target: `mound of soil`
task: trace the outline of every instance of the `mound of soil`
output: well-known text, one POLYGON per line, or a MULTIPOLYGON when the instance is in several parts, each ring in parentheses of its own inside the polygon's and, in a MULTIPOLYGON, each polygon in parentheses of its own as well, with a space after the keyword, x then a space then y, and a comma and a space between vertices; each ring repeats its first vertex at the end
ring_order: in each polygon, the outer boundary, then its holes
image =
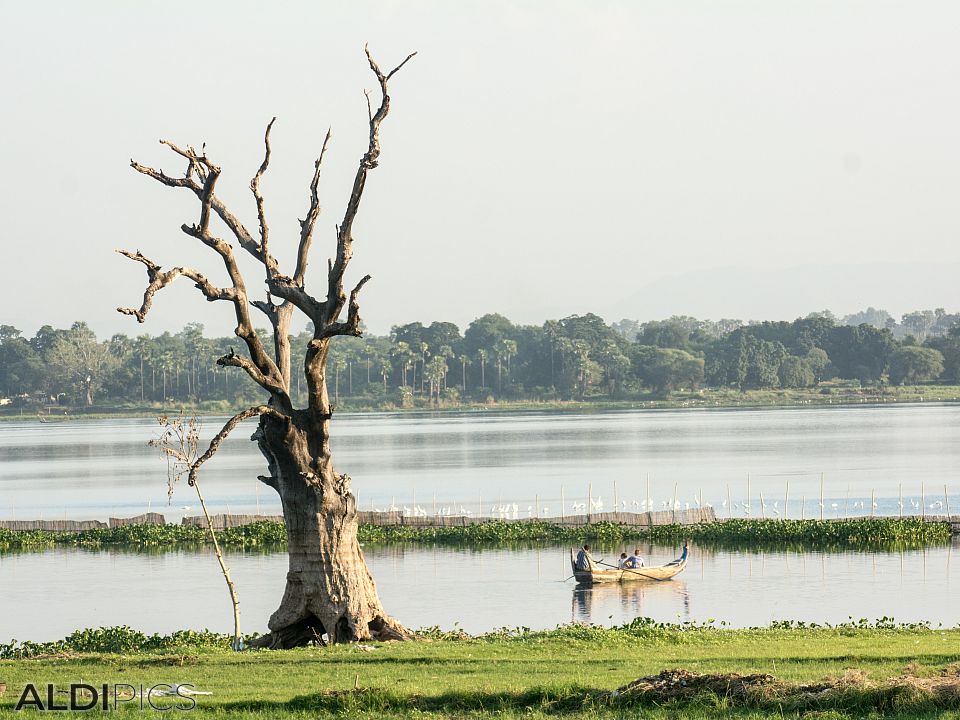
POLYGON ((704 674, 679 668, 663 671, 657 675, 642 677, 614 691, 615 696, 626 695, 645 697, 658 701, 689 698, 707 692, 737 700, 745 700, 757 690, 766 688, 778 682, 774 676, 767 674, 756 674, 744 675, 733 673, 704 674))
POLYGON ((916 669, 908 667, 904 674, 879 685, 869 680, 862 670, 849 669, 841 677, 831 677, 815 683, 797 683, 780 680, 770 674, 700 673, 680 668, 665 670, 656 675, 641 677, 611 692, 612 697, 660 702, 689 699, 708 693, 727 698, 731 705, 764 705, 773 702, 805 707, 829 705, 833 700, 851 692, 863 691, 869 695, 873 691, 870 702, 888 702, 893 695, 917 698, 926 696, 944 707, 960 707, 960 662, 946 667, 934 676, 917 676, 916 669))

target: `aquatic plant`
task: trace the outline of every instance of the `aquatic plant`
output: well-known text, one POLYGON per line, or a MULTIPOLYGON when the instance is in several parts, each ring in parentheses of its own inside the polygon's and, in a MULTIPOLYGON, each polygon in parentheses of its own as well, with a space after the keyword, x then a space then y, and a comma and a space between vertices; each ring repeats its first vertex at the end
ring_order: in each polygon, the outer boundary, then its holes
MULTIPOLYGON (((688 540, 704 546, 738 549, 811 549, 826 550, 861 549, 910 549, 948 543, 951 535, 950 525, 913 518, 863 518, 836 521, 739 519, 694 525, 631 526, 603 522, 580 526, 559 525, 542 520, 511 522, 497 520, 459 527, 438 527, 361 525, 358 538, 364 544, 418 543, 475 547, 490 547, 524 543, 612 543, 645 541, 675 544, 688 540)), ((169 549, 202 547, 209 542, 209 535, 203 528, 187 525, 132 525, 117 528, 88 530, 74 533, 54 533, 43 531, 11 531, 0 529, 0 551, 19 551, 41 550, 59 546, 91 548, 169 549)), ((286 532, 283 522, 262 521, 221 531, 219 537, 221 545, 234 549, 259 549, 280 550, 286 547, 286 532)))

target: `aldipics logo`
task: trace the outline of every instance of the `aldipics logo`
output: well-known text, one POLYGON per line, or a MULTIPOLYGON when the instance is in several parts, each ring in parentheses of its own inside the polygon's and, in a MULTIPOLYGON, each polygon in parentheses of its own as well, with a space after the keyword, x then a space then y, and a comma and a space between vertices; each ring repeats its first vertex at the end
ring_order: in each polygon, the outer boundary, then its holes
POLYGON ((193 696, 212 694, 195 690, 192 684, 173 684, 161 683, 151 686, 137 686, 125 683, 103 684, 95 685, 81 682, 71 684, 66 688, 49 683, 41 687, 29 682, 23 689, 15 707, 16 712, 30 708, 39 711, 81 711, 94 710, 109 711, 124 707, 137 707, 141 710, 154 710, 160 712, 193 710, 197 703, 193 696))

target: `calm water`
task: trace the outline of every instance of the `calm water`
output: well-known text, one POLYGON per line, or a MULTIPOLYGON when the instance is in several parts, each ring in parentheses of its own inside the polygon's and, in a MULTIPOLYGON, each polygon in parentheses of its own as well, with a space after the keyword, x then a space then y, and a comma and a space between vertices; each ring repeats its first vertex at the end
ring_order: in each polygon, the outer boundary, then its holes
MULTIPOLYGON (((694 505, 701 495, 724 516, 727 487, 740 515, 749 477, 753 513, 759 514, 759 495, 763 492, 768 515, 783 511, 789 481, 790 514, 811 516, 818 514, 820 476, 824 474, 825 514, 868 514, 871 491, 878 497, 877 513, 896 513, 901 484, 906 510, 919 512, 921 489, 928 512, 941 512, 945 484, 955 508, 960 507, 960 426, 960 406, 955 405, 900 406, 742 411, 645 411, 584 414, 535 413, 404 415, 339 415, 334 425, 333 445, 337 469, 351 475, 363 509, 420 506, 429 512, 446 508, 491 514, 492 507, 516 504, 519 516, 525 516, 539 495, 541 515, 559 515, 561 492, 567 513, 586 500, 589 484, 609 511, 615 493, 632 508, 645 497, 648 477, 654 507, 660 508, 676 494, 679 503, 694 505)), ((152 420, 102 420, 53 424, 0 422, 0 519, 45 517, 87 519, 160 510, 173 522, 198 511, 189 487, 178 487, 167 508, 165 464, 146 443, 157 431, 152 420)), ((250 438, 252 424, 237 429, 215 458, 204 467, 202 480, 207 498, 216 511, 279 512, 274 492, 254 480, 266 467, 250 438)), ((220 428, 220 421, 207 419, 204 431, 207 437, 220 428)))
MULTIPOLYGON (((924 506, 927 512, 941 512, 946 499, 958 508, 958 478, 960 406, 931 405, 758 411, 658 411, 557 414, 344 415, 337 418, 333 443, 338 469, 351 474, 363 508, 401 506, 491 512, 493 507, 516 503, 520 517, 539 499, 541 515, 559 515, 561 492, 567 514, 591 492, 611 508, 614 489, 629 508, 649 491, 656 507, 676 496, 681 505, 710 501, 724 517, 727 491, 742 516, 749 472, 753 513, 759 514, 759 496, 763 492, 768 517, 784 511, 788 481, 791 517, 817 515, 822 473, 826 515, 869 514, 869 498, 875 493, 878 513, 896 513, 901 487, 907 511, 924 506)), ((641 614, 665 621, 718 619, 737 625, 762 625, 779 618, 839 622, 850 616, 960 624, 960 606, 950 601, 955 564, 953 548, 904 553, 762 554, 695 551, 688 569, 673 582, 576 590, 570 581, 566 547, 535 550, 368 549, 368 559, 387 609, 411 627, 439 624, 479 632, 501 626, 551 627, 564 622, 623 623, 641 614)), ((52 639, 80 627, 125 624, 160 633, 184 627, 229 629, 229 606, 213 555, 178 552, 157 555, 60 549, 38 554, 0 555, 0 639, 52 639)), ((149 420, 109 420, 55 424, 0 422, 0 518, 102 518, 159 509, 173 522, 198 512, 189 488, 180 486, 167 507, 164 463, 145 443, 157 430, 149 420)), ((240 429, 204 469, 202 481, 213 510, 279 512, 274 494, 253 479, 265 468, 249 436, 253 424, 240 429)), ((281 594, 287 559, 281 554, 231 555, 247 629, 262 631, 281 594)), ((678 548, 647 548, 654 563, 673 558, 678 548)), ((207 420, 206 435, 213 435, 221 423, 207 420)))
MULTIPOLYGON (((901 621, 928 620, 950 626, 960 625, 960 606, 950 599, 958 582, 960 547, 901 553, 778 553, 702 552, 694 546, 688 568, 672 581, 578 588, 571 579, 567 547, 551 547, 542 549, 465 551, 442 548, 371 548, 366 554, 386 609, 410 627, 434 625, 477 633, 506 625, 546 628, 573 621, 619 625, 641 615, 663 621, 724 620, 735 626, 765 625, 776 619, 841 622, 849 618, 892 616, 901 621)), ((54 640, 80 627, 125 624, 151 632, 166 632, 187 627, 231 631, 231 610, 214 555, 177 552, 155 555, 104 551, 56 550, 40 554, 0 555, 0 639, 54 640)), ((267 619, 280 600, 286 568, 285 554, 232 554, 229 561, 238 588, 245 630, 264 630, 267 619)), ((643 547, 649 562, 662 563, 678 554, 678 547, 643 547)), ((615 548, 607 548, 599 556, 613 557, 615 548)))

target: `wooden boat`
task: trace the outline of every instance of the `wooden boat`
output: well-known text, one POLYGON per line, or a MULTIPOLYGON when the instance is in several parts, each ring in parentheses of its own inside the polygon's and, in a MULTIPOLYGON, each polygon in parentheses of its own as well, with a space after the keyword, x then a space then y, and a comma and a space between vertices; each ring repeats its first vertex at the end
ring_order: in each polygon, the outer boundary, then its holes
POLYGON ((570 552, 571 565, 576 581, 585 584, 642 581, 662 581, 671 579, 685 569, 688 558, 688 549, 685 544, 680 557, 664 565, 620 569, 594 563, 592 570, 588 571, 577 570, 575 566, 575 558, 573 548, 570 552))

